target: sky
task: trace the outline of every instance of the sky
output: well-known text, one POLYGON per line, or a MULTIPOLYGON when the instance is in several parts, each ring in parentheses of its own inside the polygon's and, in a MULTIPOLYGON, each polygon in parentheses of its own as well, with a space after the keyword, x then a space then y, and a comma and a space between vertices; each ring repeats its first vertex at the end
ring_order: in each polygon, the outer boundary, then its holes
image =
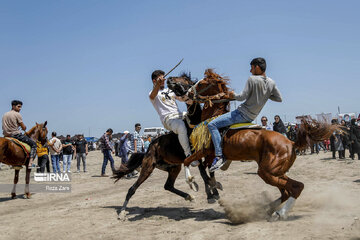
POLYGON ((69 0, 50 1, 31 0, 1 0, 0 5, 0 114, 11 110, 11 101, 15 99, 22 100, 24 104, 21 113, 28 129, 38 122, 48 121, 48 129, 61 135, 82 133, 88 136, 98 137, 110 127, 116 132, 134 131, 134 124, 138 122, 144 127, 162 126, 159 118, 148 97, 152 88, 151 73, 158 68, 168 72, 183 57, 183 63, 170 75, 175 76, 184 71, 190 72, 193 78, 202 79, 205 69, 212 68, 231 79, 231 86, 237 93, 241 92, 250 74, 250 61, 256 57, 264 57, 267 62, 267 75, 275 81, 283 97, 283 103, 268 101, 259 116, 265 115, 271 120, 278 113, 284 121, 295 121, 295 116, 306 114, 328 113, 337 114, 339 106, 341 112, 360 112, 358 93, 360 88, 358 69, 360 62, 360 13, 360 1, 309 0, 297 1, 266 0, 250 1, 203 1, 177 0, 171 1, 69 0))

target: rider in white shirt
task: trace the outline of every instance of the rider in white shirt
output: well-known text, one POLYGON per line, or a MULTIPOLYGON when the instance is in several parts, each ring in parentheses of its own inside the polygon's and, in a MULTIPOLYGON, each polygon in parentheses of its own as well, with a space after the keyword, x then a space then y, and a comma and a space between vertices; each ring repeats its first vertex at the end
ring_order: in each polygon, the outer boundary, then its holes
MULTIPOLYGON (((170 130, 177 134, 180 143, 184 151, 186 157, 191 156, 191 151, 189 141, 187 133, 187 129, 183 120, 183 113, 179 109, 175 99, 183 100, 178 97, 172 92, 165 88, 164 84, 165 80, 164 75, 166 74, 162 70, 157 70, 152 73, 153 90, 149 94, 149 98, 155 109, 158 113, 161 121, 166 129, 170 130)), ((191 166, 196 166, 200 163, 198 161, 194 161, 191 166)))

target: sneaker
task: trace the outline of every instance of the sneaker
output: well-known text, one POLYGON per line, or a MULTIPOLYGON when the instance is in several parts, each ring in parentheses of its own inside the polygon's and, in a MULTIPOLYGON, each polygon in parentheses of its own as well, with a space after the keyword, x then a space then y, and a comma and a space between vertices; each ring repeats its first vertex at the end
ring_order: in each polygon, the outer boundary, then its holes
POLYGON ((191 164, 189 164, 193 167, 196 167, 200 165, 200 163, 197 159, 196 161, 191 162, 191 164))
POLYGON ((217 170, 222 167, 225 163, 224 159, 222 157, 218 157, 218 156, 214 158, 212 165, 209 170, 211 172, 213 172, 217 170))

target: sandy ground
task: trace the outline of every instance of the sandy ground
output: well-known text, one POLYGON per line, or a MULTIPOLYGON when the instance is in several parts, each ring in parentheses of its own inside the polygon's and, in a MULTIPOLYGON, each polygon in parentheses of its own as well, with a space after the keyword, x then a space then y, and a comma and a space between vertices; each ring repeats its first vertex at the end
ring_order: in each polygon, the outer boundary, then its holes
MULTIPOLYGON (((315 239, 360 239, 360 161, 348 159, 344 161, 331 159, 331 153, 323 153, 312 155, 299 156, 287 175, 304 183, 306 187, 286 221, 268 222, 263 213, 263 205, 279 197, 278 190, 264 183, 256 174, 257 166, 255 162, 233 162, 228 171, 217 173, 217 180, 223 184, 224 190, 220 193, 223 204, 208 204, 201 179, 197 168, 191 169, 200 186, 199 192, 192 192, 185 183, 183 171, 179 176, 176 187, 192 194, 197 199, 191 203, 163 189, 167 173, 157 169, 135 194, 128 205, 129 214, 125 221, 119 221, 117 217, 129 187, 134 183, 136 179, 122 180, 115 184, 110 178, 99 177, 102 161, 102 154, 98 151, 88 154, 88 173, 72 173, 72 193, 34 193, 29 200, 23 198, 22 192, 18 192, 19 197, 11 201, 9 193, 0 193, 0 239, 113 239, 315 239), (230 215, 245 220, 243 224, 233 224, 224 212, 230 212, 230 215)), ((5 166, 0 172, 0 184, 12 183, 14 171, 5 166)), ((24 171, 20 171, 20 183, 24 183, 24 171)), ((71 170, 75 170, 76 163, 73 161, 71 170)), ((116 157, 116 165, 120 164, 120 159, 116 157)), ((110 173, 109 165, 106 173, 110 173)))

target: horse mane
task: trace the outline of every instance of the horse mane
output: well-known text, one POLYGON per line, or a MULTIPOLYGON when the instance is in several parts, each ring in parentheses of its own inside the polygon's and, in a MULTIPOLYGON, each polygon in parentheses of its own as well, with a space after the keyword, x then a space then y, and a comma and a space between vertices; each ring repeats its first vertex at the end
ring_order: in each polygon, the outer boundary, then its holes
POLYGON ((195 80, 194 82, 191 78, 191 72, 181 72, 179 77, 187 79, 191 84, 195 84, 195 80))
POLYGON ((206 69, 204 75, 205 75, 204 80, 205 81, 208 83, 218 83, 223 84, 224 89, 223 89, 225 93, 228 92, 229 88, 230 88, 229 85, 230 80, 229 77, 225 76, 222 76, 218 74, 213 70, 215 69, 208 68, 210 69, 206 69))
POLYGON ((30 130, 26 132, 26 135, 30 136, 29 137, 35 132, 37 125, 35 125, 35 126, 30 129, 30 130))

